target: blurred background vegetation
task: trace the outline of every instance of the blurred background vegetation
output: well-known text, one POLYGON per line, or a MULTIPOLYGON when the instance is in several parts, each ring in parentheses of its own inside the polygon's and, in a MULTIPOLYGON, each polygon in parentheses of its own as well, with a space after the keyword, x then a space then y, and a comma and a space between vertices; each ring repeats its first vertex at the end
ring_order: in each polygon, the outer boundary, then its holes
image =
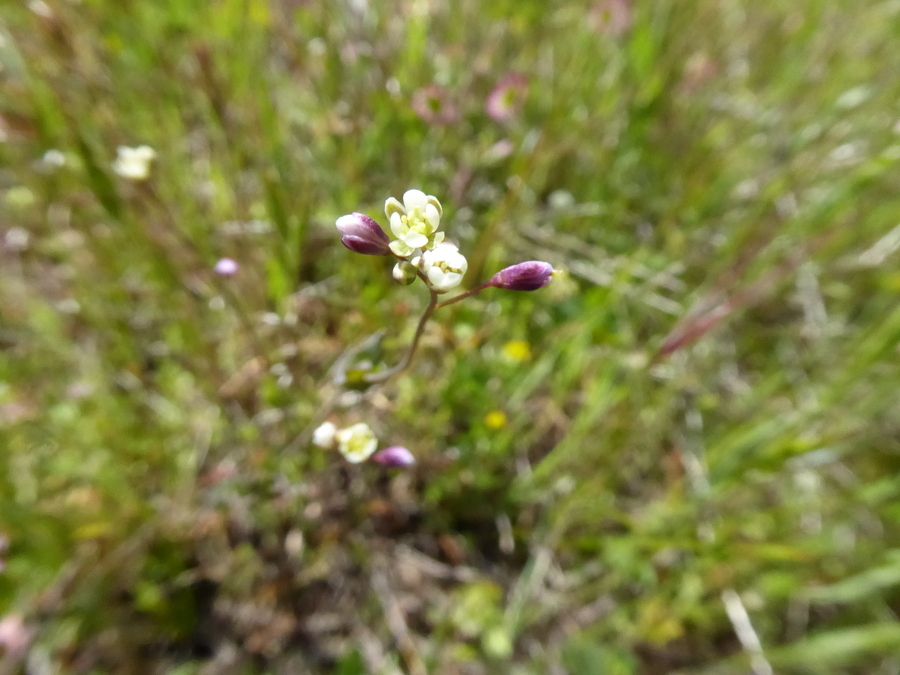
POLYGON ((681 0, 677 2, 477 0, 9 0, 0 9, 0 646, 3 673, 382 673, 387 674, 900 673, 900 352, 900 49, 900 3, 895 0, 681 0), (410 472, 349 464, 306 441, 334 390, 330 369, 347 347, 385 329, 369 359, 396 362, 427 299, 424 288, 393 285, 388 258, 355 256, 340 245, 333 220, 355 209, 379 218, 384 200, 415 186, 444 202, 444 228, 471 260, 466 287, 517 261, 541 258, 569 272, 538 293, 488 292, 437 313, 411 370, 380 387, 338 395, 330 420, 371 424, 383 443, 409 446, 419 461, 410 472), (129 181, 111 171, 117 147, 144 144, 157 152, 148 181, 129 181), (516 82, 502 115, 487 103, 502 82, 516 82), (212 272, 223 255, 241 264, 231 279, 212 272))

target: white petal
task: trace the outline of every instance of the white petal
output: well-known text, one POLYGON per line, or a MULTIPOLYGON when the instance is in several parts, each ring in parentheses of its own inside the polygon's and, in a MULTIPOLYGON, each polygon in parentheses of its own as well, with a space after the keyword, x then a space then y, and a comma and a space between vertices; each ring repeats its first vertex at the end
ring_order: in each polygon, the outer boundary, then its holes
POLYGON ((390 228, 395 237, 402 238, 408 230, 407 226, 403 224, 400 213, 395 212, 390 217, 390 228))
POLYGON ((428 203, 427 200, 427 196, 420 190, 413 189, 405 192, 403 196, 403 202, 407 212, 411 211, 414 208, 418 208, 424 211, 424 210, 428 203))
POLYGON ((409 255, 414 249, 407 246, 402 240, 398 239, 390 242, 389 247, 394 254, 400 257, 404 257, 409 255))
POLYGON ((410 230, 403 238, 404 243, 411 248, 419 248, 426 245, 428 241, 428 237, 426 235, 416 232, 410 230))
POLYGON ((442 286, 442 290, 449 290, 456 287, 461 283, 462 279, 462 275, 454 272, 446 272, 444 278, 444 282, 442 286))
POLYGON ((425 220, 429 227, 428 234, 430 234, 437 230, 440 224, 440 214, 433 204, 428 203, 425 208, 424 214, 425 220))
POLYGON ((385 213, 388 218, 391 219, 394 213, 405 214, 405 210, 402 204, 395 198, 391 197, 385 201, 385 213))
POLYGON ((450 255, 454 253, 458 253, 458 248, 455 244, 448 242, 444 242, 435 248, 436 255, 440 256, 440 259, 445 260, 450 255))
POLYGON ((467 270, 467 259, 461 254, 457 253, 453 258, 453 260, 448 262, 449 266, 459 270, 461 275, 465 274, 467 270))
POLYGON ((433 246, 439 246, 443 241, 445 236, 445 232, 438 232, 434 234, 433 241, 433 246))
POLYGON ((430 267, 427 271, 427 276, 432 285, 440 290, 445 282, 445 273, 439 267, 430 267))
POLYGON ((427 198, 428 202, 434 206, 437 210, 440 216, 442 216, 442 207, 438 199, 432 195, 428 195, 427 198))

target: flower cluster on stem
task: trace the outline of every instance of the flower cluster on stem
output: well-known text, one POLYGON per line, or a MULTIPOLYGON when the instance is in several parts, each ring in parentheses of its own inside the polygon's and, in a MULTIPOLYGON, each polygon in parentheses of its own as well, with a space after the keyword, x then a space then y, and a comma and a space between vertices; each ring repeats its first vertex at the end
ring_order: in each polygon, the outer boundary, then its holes
POLYGON ((405 468, 415 464, 415 458, 409 450, 402 446, 391 446, 376 453, 378 442, 376 435, 366 423, 358 423, 346 428, 339 429, 334 423, 327 421, 317 427, 313 433, 312 441, 314 445, 326 449, 337 449, 340 453, 349 463, 356 464, 371 460, 385 466, 397 468, 405 468))
MULTIPOLYGON (((534 291, 548 284, 556 272, 549 263, 541 261, 527 261, 502 269, 486 282, 443 302, 439 302, 439 296, 460 286, 468 269, 468 261, 456 245, 445 241, 445 233, 440 229, 443 210, 438 198, 416 189, 405 191, 402 201, 390 197, 384 204, 392 239, 371 216, 356 212, 339 217, 335 223, 343 245, 352 251, 366 255, 391 255, 398 259, 392 270, 392 276, 397 283, 408 286, 420 278, 429 290, 429 301, 418 322, 414 336, 403 357, 392 367, 366 372, 357 381, 365 385, 380 384, 406 369, 412 361, 426 325, 436 310, 474 296, 490 287, 518 291, 534 291)), ((341 430, 328 421, 316 428, 312 443, 321 447, 337 449, 352 464, 370 459, 386 466, 409 466, 415 460, 407 449, 400 446, 389 447, 376 454, 377 440, 369 427, 362 423, 341 430)))
POLYGON ((486 282, 449 300, 438 302, 438 296, 460 286, 468 269, 468 262, 456 245, 445 241, 445 233, 440 229, 443 209, 439 199, 418 189, 409 189, 403 195, 402 201, 392 197, 385 201, 385 210, 393 240, 372 217, 357 212, 337 218, 336 225, 343 244, 354 252, 367 255, 391 255, 399 259, 391 273, 397 284, 410 285, 417 279, 422 279, 430 293, 430 301, 419 321, 414 338, 405 355, 397 365, 382 371, 369 373, 363 378, 364 383, 373 384, 382 382, 406 368, 412 360, 425 325, 436 310, 475 295, 490 287, 518 291, 534 291, 548 284, 556 272, 549 263, 541 261, 527 261, 502 269, 486 282))

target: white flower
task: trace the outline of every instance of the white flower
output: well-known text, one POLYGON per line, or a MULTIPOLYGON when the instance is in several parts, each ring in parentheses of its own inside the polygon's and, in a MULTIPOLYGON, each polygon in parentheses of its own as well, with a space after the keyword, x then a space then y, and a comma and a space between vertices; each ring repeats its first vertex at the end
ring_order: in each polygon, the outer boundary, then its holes
POLYGON ((138 181, 145 180, 149 175, 151 161, 156 157, 156 152, 149 146, 143 145, 135 148, 124 146, 119 146, 117 150, 117 157, 112 166, 114 172, 123 177, 132 180, 138 181))
POLYGON ((65 156, 59 149, 51 149, 45 152, 41 160, 45 166, 53 168, 63 167, 66 162, 65 156))
POLYGON ((455 245, 448 243, 441 243, 431 250, 425 251, 422 256, 413 259, 412 263, 421 269, 427 277, 432 287, 439 293, 444 293, 458 286, 461 282, 467 270, 467 261, 455 245))
POLYGON ((327 449, 332 448, 335 443, 337 431, 337 427, 332 423, 326 421, 314 430, 312 440, 313 444, 319 447, 327 449))
POLYGON ((374 433, 366 423, 359 423, 339 431, 335 435, 339 450, 346 460, 351 463, 360 463, 369 458, 375 451, 377 447, 377 439, 374 433))
POLYGON ((443 241, 444 233, 438 231, 442 210, 440 203, 434 196, 426 195, 422 191, 413 189, 404 193, 402 204, 393 197, 388 199, 385 204, 385 212, 390 222, 391 231, 396 238, 390 245, 391 250, 398 256, 408 256, 416 249, 425 249, 434 247, 443 241))

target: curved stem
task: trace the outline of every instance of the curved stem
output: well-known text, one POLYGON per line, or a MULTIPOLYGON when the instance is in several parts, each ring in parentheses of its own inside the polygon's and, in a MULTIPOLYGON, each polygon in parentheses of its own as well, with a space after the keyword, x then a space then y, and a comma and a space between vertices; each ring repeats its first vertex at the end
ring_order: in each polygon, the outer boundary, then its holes
POLYGON ((490 286, 490 282, 485 282, 485 283, 449 300, 437 304, 436 309, 448 306, 479 293, 490 286))
POLYGON ((364 382, 371 384, 380 383, 401 372, 409 366, 416 351, 426 324, 433 314, 437 306, 438 294, 429 287, 430 297, 429 303, 421 317, 417 326, 413 340, 408 349, 404 357, 398 364, 393 367, 381 372, 367 374, 363 379, 364 382))

